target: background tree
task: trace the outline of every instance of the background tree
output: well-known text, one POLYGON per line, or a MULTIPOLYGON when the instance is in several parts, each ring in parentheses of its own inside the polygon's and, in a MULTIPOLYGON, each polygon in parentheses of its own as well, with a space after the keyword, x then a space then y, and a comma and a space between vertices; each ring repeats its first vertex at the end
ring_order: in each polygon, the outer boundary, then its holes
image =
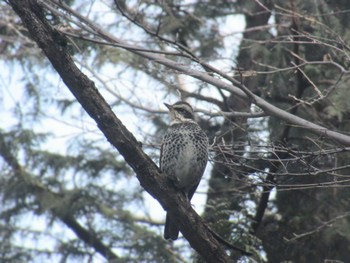
POLYGON ((350 139, 347 135, 350 105, 347 101, 349 74, 349 3, 345 1, 253 1, 154 1, 98 1, 91 3, 76 1, 24 1, 11 0, 1 3, 0 41, 2 64, 2 103, 5 110, 0 135, 1 174, 0 178, 2 207, 0 211, 1 259, 7 262, 21 262, 49 260, 66 262, 77 261, 95 262, 107 259, 119 262, 187 262, 191 261, 224 262, 230 261, 307 262, 333 260, 346 262, 350 250, 349 233, 348 155, 350 139), (161 101, 174 102, 180 98, 189 101, 197 110, 200 124, 212 141, 211 163, 198 196, 207 197, 202 216, 210 231, 165 181, 140 149, 140 145, 111 112, 109 106, 142 145, 143 150, 157 162, 160 142, 167 125, 167 118, 161 101), (186 239, 173 244, 162 240, 163 210, 150 198, 149 193, 165 208, 178 215, 178 223, 186 239), (237 20, 246 26, 239 34, 237 20), (232 245, 242 248, 252 254, 235 249, 232 245), (189 244, 200 254, 195 255, 189 244), (105 138, 119 150, 112 148, 105 138))

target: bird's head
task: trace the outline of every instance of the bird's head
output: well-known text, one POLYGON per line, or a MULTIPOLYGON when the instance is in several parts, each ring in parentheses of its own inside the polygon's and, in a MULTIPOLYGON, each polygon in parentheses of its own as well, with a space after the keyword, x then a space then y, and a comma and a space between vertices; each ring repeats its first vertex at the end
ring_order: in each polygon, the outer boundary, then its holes
POLYGON ((192 107, 187 102, 181 101, 179 101, 172 105, 165 103, 164 104, 169 110, 169 112, 172 124, 173 123, 180 122, 193 121, 194 119, 194 112, 192 107))

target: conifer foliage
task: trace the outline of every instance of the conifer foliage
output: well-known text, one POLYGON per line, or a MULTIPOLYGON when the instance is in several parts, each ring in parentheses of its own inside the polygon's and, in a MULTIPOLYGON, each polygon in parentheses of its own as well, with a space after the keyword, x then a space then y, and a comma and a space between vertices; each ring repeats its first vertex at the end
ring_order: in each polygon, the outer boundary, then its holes
POLYGON ((350 60, 350 1, 257 0, 217 1, 143 1, 5 0, 0 3, 0 105, 2 112, 0 127, 0 262, 320 262, 347 262, 350 251, 350 194, 349 189, 350 113, 349 92, 350 60), (175 102, 181 99, 190 102, 195 108, 197 121, 210 139, 210 160, 204 177, 191 205, 161 173, 157 166, 161 141, 169 121, 163 102, 175 102), (171 243, 162 239, 165 210, 171 213, 182 235, 178 241, 171 243))

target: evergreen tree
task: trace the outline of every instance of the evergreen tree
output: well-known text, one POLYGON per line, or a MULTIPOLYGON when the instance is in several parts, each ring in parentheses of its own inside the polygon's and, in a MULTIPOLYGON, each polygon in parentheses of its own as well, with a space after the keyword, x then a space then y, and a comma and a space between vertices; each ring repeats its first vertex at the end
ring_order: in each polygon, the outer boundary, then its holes
POLYGON ((350 138, 348 134, 350 105, 347 101, 349 74, 349 2, 345 1, 255 1, 104 1, 8 0, 0 3, 1 93, 2 121, 0 128, 0 239, 0 262, 7 262, 178 262, 347 262, 350 251, 348 184, 350 138), (197 111, 199 125, 206 131, 211 143, 211 161, 196 197, 206 197, 205 205, 200 218, 186 200, 159 172, 155 164, 159 158, 159 145, 169 122, 162 102, 174 102, 180 99, 189 101, 197 111), (162 239, 164 208, 178 214, 177 223, 184 238, 171 244, 162 239))

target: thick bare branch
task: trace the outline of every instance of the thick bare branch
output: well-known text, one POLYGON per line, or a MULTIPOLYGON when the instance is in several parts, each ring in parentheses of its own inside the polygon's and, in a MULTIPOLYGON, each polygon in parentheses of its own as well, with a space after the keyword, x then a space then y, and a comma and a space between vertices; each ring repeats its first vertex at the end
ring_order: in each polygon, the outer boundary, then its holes
POLYGON ((10 5, 21 18, 23 23, 28 29, 31 35, 38 45, 43 51, 61 77, 64 82, 85 110, 96 122, 98 126, 111 144, 115 146, 135 172, 141 184, 152 196, 156 198, 167 211, 175 218, 179 228, 192 247, 209 262, 230 262, 230 261, 224 249, 204 224, 203 220, 198 216, 184 196, 176 191, 164 176, 162 176, 158 168, 147 155, 143 152, 139 143, 135 138, 124 126, 112 111, 110 107, 95 87, 94 83, 83 74, 74 63, 70 55, 66 46, 67 39, 61 34, 50 26, 46 20, 43 8, 34 0, 9 0, 10 5))

